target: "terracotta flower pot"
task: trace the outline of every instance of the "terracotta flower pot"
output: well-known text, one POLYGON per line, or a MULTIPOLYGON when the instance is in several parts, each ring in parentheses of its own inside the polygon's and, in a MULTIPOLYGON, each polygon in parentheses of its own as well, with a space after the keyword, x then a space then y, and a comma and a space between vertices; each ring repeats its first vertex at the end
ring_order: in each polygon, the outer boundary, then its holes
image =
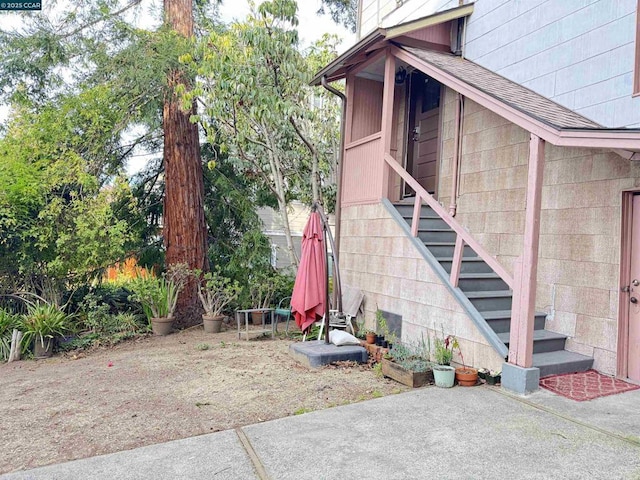
POLYGON ((202 315, 203 320, 204 330, 207 333, 218 333, 221 331, 221 327, 224 317, 223 315, 213 316, 202 315))
POLYGON ((375 333, 369 332, 366 335, 366 342, 369 344, 375 344, 377 335, 375 333))
POLYGON ((261 311, 251 312, 252 324, 255 326, 261 326, 263 323, 263 316, 267 313, 266 309, 265 311, 261 311))
POLYGON ((162 317, 158 318, 151 318, 152 331, 154 335, 163 336, 167 335, 171 332, 172 328, 173 321, 173 317, 162 317))
POLYGON ((457 381, 460 386, 476 386, 478 379, 478 373, 477 369, 469 367, 459 367, 455 369, 455 377, 457 381))

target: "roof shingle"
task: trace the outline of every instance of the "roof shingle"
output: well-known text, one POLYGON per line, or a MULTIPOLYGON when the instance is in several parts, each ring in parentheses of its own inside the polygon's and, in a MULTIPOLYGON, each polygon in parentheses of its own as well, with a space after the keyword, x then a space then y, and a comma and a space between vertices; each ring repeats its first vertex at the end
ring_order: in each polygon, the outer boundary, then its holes
POLYGON ((572 128, 581 129, 599 129, 603 127, 597 123, 567 108, 562 106, 539 94, 477 64, 452 54, 406 46, 400 47, 423 61, 447 73, 506 104, 524 113, 558 129, 572 128))

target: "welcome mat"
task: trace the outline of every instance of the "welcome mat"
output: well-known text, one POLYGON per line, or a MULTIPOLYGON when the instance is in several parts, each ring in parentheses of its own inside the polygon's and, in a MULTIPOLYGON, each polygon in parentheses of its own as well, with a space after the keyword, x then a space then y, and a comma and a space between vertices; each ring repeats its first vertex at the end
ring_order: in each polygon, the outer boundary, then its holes
POLYGON ((562 374, 545 377, 540 380, 540 386, 557 394, 576 401, 584 401, 596 398, 625 392, 639 389, 640 385, 634 385, 606 375, 601 374, 594 370, 587 370, 589 371, 569 374, 562 374))

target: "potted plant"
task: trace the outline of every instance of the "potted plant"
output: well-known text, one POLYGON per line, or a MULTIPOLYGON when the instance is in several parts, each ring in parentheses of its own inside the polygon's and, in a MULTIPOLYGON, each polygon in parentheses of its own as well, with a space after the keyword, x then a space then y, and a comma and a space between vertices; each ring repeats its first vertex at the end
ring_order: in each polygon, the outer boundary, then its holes
POLYGON ((375 331, 371 330, 366 330, 365 334, 366 342, 369 344, 376 344, 377 335, 376 335, 375 331))
POLYGON ((55 337, 64 335, 72 330, 71 325, 71 317, 65 313, 56 305, 41 302, 33 304, 29 304, 27 313, 22 316, 20 323, 20 328, 24 334, 23 341, 29 344, 32 340, 34 343, 34 356, 37 358, 44 358, 52 356, 55 337))
POLYGON ((496 385, 500 383, 501 379, 501 371, 497 371, 491 370, 486 373, 485 374, 485 379, 487 384, 492 385, 496 385))
POLYGON ((252 320, 254 325, 262 325, 265 312, 267 312, 270 306, 276 287, 276 283, 266 273, 259 273, 249 278, 249 289, 252 306, 252 308, 257 310, 256 312, 252 312, 252 320))
POLYGON ((462 367, 457 367, 455 370, 455 376, 456 380, 460 386, 475 386, 478 382, 478 370, 474 368, 466 366, 462 352, 458 344, 458 352, 460 356, 462 364, 462 367))
POLYGON ((186 284, 188 276, 188 267, 182 263, 171 266, 165 275, 158 277, 138 277, 131 281, 129 287, 134 292, 130 299, 140 303, 155 335, 162 336, 170 333, 179 294, 186 284))
POLYGON ((451 367, 450 364, 453 357, 453 349, 458 347, 458 342, 455 336, 450 335, 445 337, 443 332, 442 338, 436 337, 434 340, 434 357, 437 365, 433 366, 434 377, 436 385, 440 387, 447 388, 453 387, 455 380, 455 368, 451 367))
POLYGON ((430 341, 425 344, 424 337, 421 342, 417 344, 406 344, 399 342, 394 343, 391 350, 382 358, 381 363, 382 374, 403 384, 415 388, 433 382, 434 378, 433 373, 433 366, 430 360, 430 341))
POLYGON ((221 329, 221 325, 224 318, 223 311, 229 304, 238 297, 240 289, 239 284, 222 275, 219 268, 214 269, 216 270, 204 274, 196 270, 194 273, 198 281, 198 296, 205 312, 202 316, 205 333, 219 333, 221 329))

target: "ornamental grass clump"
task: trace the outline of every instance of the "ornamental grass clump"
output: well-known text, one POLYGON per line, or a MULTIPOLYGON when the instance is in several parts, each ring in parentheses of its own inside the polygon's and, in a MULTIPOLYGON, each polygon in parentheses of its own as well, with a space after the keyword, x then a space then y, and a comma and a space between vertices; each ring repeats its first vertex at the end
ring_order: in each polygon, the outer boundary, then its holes
POLYGON ((423 336, 421 341, 416 343, 404 343, 396 341, 393 345, 389 355, 395 363, 412 372, 426 372, 432 369, 432 364, 430 360, 431 354, 431 349, 430 340, 425 341, 423 336))

